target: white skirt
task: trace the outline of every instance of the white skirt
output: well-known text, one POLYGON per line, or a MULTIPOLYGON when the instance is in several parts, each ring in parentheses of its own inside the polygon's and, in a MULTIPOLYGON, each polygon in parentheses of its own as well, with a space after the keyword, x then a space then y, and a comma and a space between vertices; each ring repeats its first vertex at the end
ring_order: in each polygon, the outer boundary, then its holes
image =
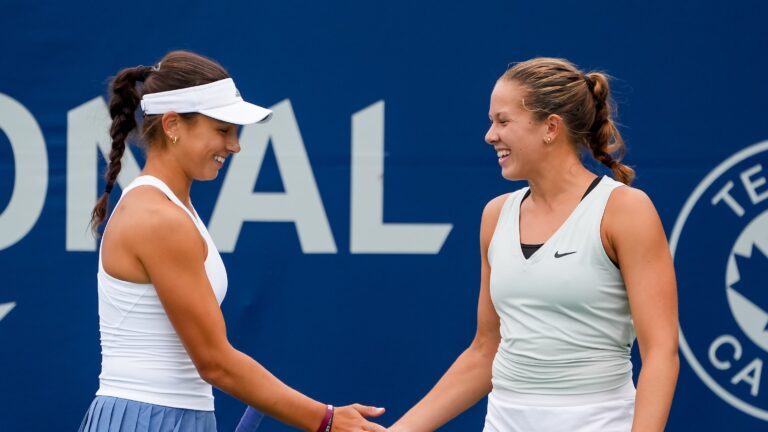
POLYGON ((593 394, 579 395, 529 395, 507 390, 494 388, 488 398, 488 406, 484 432, 630 432, 634 413, 635 390, 631 380, 625 385, 617 389, 593 394))

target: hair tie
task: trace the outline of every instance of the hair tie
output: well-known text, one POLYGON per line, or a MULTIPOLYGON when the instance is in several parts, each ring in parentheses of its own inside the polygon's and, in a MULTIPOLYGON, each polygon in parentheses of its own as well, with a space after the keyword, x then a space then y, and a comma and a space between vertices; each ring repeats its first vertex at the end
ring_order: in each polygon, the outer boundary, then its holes
POLYGON ((594 92, 595 83, 587 74, 583 75, 583 79, 585 82, 590 92, 594 92))
POLYGON ((146 80, 150 74, 154 72, 158 72, 160 69, 160 63, 155 64, 157 65, 149 66, 138 66, 137 69, 139 69, 139 76, 137 80, 142 82, 146 80))
POLYGON ((136 81, 143 82, 146 80, 150 73, 154 71, 153 67, 140 65, 135 68, 136 74, 136 81))
POLYGON ((113 189, 114 183, 115 182, 107 182, 105 188, 105 194, 110 194, 113 189))
POLYGON ((610 168, 612 168, 619 162, 614 159, 612 155, 606 151, 602 149, 600 149, 599 151, 598 149, 599 155, 597 158, 599 161, 610 168))
POLYGON ((595 94, 594 89, 596 84, 594 80, 587 75, 583 74, 583 79, 586 84, 593 99, 595 104, 595 111, 599 111, 603 108, 603 103, 597 95, 595 94))

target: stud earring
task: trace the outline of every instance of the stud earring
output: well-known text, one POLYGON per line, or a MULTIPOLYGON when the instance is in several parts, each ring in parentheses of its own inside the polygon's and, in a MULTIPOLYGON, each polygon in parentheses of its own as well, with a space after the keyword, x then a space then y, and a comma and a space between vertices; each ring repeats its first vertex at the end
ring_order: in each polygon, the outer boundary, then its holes
POLYGON ((178 136, 174 136, 172 139, 172 143, 175 144, 176 144, 178 140, 178 136))
POLYGON ((551 143, 551 139, 550 137, 546 137, 545 140, 546 144, 550 144, 551 143))

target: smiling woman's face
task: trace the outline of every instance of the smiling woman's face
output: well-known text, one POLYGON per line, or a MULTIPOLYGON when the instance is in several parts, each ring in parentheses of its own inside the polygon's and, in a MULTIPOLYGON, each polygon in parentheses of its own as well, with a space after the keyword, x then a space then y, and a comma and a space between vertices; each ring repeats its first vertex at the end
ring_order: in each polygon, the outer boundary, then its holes
POLYGON ((499 80, 495 86, 491 96, 489 114, 491 125, 485 136, 486 142, 494 147, 501 167, 501 175, 508 180, 520 180, 527 179, 529 174, 538 169, 544 158, 544 139, 547 129, 546 123, 536 120, 530 111, 526 110, 524 106, 525 89, 515 81, 499 80))
POLYGON ((224 122, 202 115, 196 115, 192 121, 182 120, 179 124, 178 135, 180 140, 175 144, 169 144, 181 166, 189 177, 195 180, 211 180, 216 178, 227 157, 240 151, 238 135, 238 126, 233 124, 224 122))

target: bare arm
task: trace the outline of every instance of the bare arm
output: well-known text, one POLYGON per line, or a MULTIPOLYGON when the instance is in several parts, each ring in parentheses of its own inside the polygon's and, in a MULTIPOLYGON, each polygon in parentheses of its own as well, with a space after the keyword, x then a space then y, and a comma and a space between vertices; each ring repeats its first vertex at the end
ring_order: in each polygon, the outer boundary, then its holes
MULTIPOLYGON (((137 237, 146 240, 136 243, 136 253, 155 287, 168 316, 202 378, 211 384, 252 406, 277 419, 307 431, 315 431, 325 415, 325 405, 306 396, 284 384, 253 359, 233 348, 227 339, 224 319, 205 272, 206 247, 190 218, 174 205, 166 204, 135 224, 137 237)), ((348 407, 337 408, 333 425, 334 432, 358 431, 385 431, 383 427, 367 421, 359 414, 380 415, 382 410, 356 405, 348 407)))
POLYGON ((659 217, 649 198, 642 192, 636 189, 622 187, 613 192, 606 209, 604 223, 606 236, 618 260, 627 289, 632 315, 636 330, 642 362, 637 388, 633 432, 663 431, 668 417, 679 370, 678 345, 678 319, 675 275, 671 255, 659 217))
POLYGON ((476 403, 491 391, 491 372, 493 359, 500 341, 499 318, 490 299, 490 267, 487 257, 488 246, 492 237, 500 211, 507 195, 495 198, 487 205, 483 213, 480 238, 481 250, 481 282, 478 306, 478 319, 476 335, 471 344, 457 359, 429 393, 389 429, 394 432, 412 432, 433 431, 446 423, 476 403))

